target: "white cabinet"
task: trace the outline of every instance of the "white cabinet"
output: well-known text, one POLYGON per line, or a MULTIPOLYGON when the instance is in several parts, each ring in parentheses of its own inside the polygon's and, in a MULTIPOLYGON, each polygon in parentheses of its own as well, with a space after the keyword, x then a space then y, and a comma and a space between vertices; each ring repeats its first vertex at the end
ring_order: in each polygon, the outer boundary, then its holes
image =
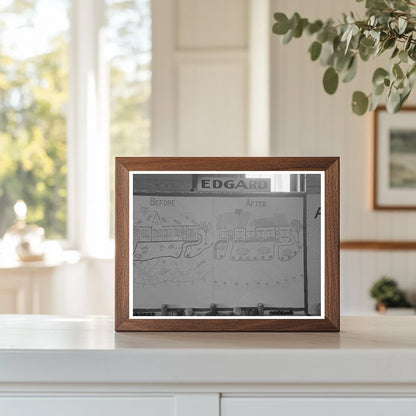
POLYGON ((0 413, 9 416, 22 416, 26 415, 35 416, 53 416, 57 415, 62 416, 130 416, 175 416, 174 396, 166 397, 161 396, 157 397, 101 397, 92 395, 88 397, 71 396, 63 397, 56 396, 30 397, 0 398, 0 413))
POLYGON ((416 416, 416 316, 397 316, 345 317, 341 319, 341 333, 114 333, 114 320, 104 317, 65 317, 40 315, 0 316, 0 415, 17 416, 29 414, 33 416, 111 416, 115 415, 162 416, 318 416, 392 416, 416 416))
POLYGON ((414 416, 416 413, 416 398, 327 398, 292 398, 250 397, 230 398, 224 397, 221 402, 221 416, 251 416, 255 415, 268 416, 288 415, 293 416, 301 416, 305 415, 312 416, 349 416, 353 415, 378 416, 390 416, 395 414, 402 416, 414 416))

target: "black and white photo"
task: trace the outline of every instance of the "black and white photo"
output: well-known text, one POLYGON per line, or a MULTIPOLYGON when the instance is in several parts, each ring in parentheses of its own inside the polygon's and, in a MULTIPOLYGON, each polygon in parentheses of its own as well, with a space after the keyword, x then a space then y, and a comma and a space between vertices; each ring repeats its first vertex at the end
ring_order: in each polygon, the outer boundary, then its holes
POLYGON ((157 318, 237 318, 292 319, 312 317, 324 318, 324 266, 323 262, 324 242, 323 190, 324 172, 174 172, 137 172, 130 172, 130 319, 157 318))

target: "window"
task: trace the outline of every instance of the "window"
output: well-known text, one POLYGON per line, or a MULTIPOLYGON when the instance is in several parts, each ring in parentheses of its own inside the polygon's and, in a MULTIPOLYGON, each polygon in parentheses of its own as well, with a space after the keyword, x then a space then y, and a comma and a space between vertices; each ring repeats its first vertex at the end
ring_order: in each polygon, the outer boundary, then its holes
POLYGON ((2 0, 0 7, 0 239, 14 218, 12 207, 17 199, 24 199, 28 206, 28 222, 35 223, 45 228, 47 238, 68 240, 71 245, 90 255, 102 254, 102 242, 113 236, 114 210, 114 157, 128 155, 143 156, 148 154, 150 138, 151 56, 151 0, 2 0))
POLYGON ((235 239, 238 240, 244 240, 245 236, 245 231, 243 230, 236 230, 236 234, 235 239))
POLYGON ((66 133, 67 123, 66 115, 68 96, 68 72, 69 20, 70 4, 68 0, 41 0, 31 1, 3 0, 0 7, 0 238, 14 220, 13 206, 18 199, 23 199, 29 207, 27 220, 44 227, 48 238, 66 238, 67 220, 67 137, 66 133), (55 19, 49 19, 52 13, 55 19))
POLYGON ((270 179, 271 191, 276 192, 290 192, 291 190, 290 186, 291 182, 291 177, 299 175, 296 175, 286 174, 287 175, 279 174, 261 173, 263 174, 256 173, 254 174, 249 172, 245 174, 247 178, 266 178, 270 179))
POLYGON ((110 236, 114 235, 114 168, 114 156, 141 156, 149 154, 150 122, 151 68, 151 13, 150 0, 107 0, 106 14, 107 38, 107 45, 110 87, 109 93, 110 103, 110 145, 109 149, 110 159, 110 236))

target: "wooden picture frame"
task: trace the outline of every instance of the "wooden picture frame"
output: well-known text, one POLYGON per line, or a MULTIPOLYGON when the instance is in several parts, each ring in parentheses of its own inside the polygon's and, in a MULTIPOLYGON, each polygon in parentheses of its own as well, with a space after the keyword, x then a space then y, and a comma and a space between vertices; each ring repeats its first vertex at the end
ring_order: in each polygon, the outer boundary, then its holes
POLYGON ((156 157, 152 158, 116 157, 115 213, 115 331, 339 331, 339 157, 286 157, 204 158, 156 157), (277 302, 262 303, 263 298, 277 302))
POLYGON ((373 201, 372 205, 374 210, 416 210, 416 170, 412 170, 416 161, 416 123, 414 122, 416 114, 416 107, 408 106, 401 109, 400 113, 389 114, 384 106, 380 106, 373 112, 373 201))

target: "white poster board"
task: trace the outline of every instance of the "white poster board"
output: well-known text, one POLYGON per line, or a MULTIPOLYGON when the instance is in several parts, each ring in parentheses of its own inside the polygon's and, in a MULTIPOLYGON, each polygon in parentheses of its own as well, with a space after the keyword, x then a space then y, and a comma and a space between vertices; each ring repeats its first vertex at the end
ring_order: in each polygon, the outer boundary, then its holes
POLYGON ((305 195, 281 193, 255 194, 247 195, 236 194, 230 195, 134 195, 133 200, 133 308, 160 308, 164 303, 174 307, 207 308, 214 302, 219 308, 250 307, 260 303, 267 307, 307 310, 306 241, 304 233, 305 217, 305 195))

